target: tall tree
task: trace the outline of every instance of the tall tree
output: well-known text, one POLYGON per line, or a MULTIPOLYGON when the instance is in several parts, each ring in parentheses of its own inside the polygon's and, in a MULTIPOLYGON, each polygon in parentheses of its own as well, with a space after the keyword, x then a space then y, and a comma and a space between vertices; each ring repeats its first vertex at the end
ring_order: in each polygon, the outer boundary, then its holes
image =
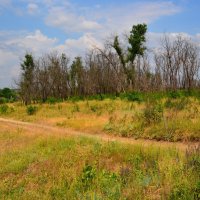
POLYGON ((142 56, 143 56, 146 49, 145 45, 146 39, 145 35, 147 31, 147 25, 145 24, 137 24, 139 25, 134 25, 130 33, 131 33, 128 39, 128 40, 130 47, 128 47, 128 54, 127 61, 130 61, 132 63, 134 62, 137 55, 142 56))
POLYGON ((75 57, 75 58, 71 66, 70 77, 71 86, 72 94, 75 95, 81 94, 82 96, 84 88, 83 77, 84 70, 82 61, 81 57, 75 57))
POLYGON ((127 54, 123 53, 123 50, 119 43, 119 40, 117 35, 114 39, 113 45, 112 45, 118 55, 124 71, 127 77, 127 83, 131 89, 134 89, 135 81, 135 73, 136 75, 135 68, 135 64, 134 62, 137 56, 143 56, 146 49, 145 44, 146 40, 145 35, 147 31, 147 25, 145 24, 139 24, 133 26, 129 36, 128 39, 128 44, 127 51, 126 49, 127 54))
POLYGON ((33 56, 30 54, 26 54, 24 60, 21 64, 21 68, 23 72, 22 73, 20 84, 20 91, 22 99, 26 105, 31 103, 32 97, 33 99, 34 77, 34 70, 35 66, 33 56))

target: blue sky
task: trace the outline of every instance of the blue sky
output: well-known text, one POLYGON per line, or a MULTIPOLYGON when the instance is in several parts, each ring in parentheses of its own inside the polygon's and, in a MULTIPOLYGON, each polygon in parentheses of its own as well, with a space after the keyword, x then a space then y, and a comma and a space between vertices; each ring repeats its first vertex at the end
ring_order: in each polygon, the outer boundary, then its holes
POLYGON ((200 1, 196 0, 122 0, 89 0, 85 1, 77 0, 0 0, 0 87, 11 86, 15 87, 14 80, 19 76, 20 70, 20 61, 27 50, 37 56, 52 51, 63 52, 72 57, 76 55, 83 55, 87 50, 97 46, 101 47, 103 41, 112 34, 118 34, 127 33, 133 24, 144 23, 148 23, 148 36, 149 44, 153 45, 157 45, 164 32, 170 35, 176 35, 180 33, 188 36, 194 39, 200 44, 200 25, 199 23, 200 15, 199 11, 200 7, 200 1))

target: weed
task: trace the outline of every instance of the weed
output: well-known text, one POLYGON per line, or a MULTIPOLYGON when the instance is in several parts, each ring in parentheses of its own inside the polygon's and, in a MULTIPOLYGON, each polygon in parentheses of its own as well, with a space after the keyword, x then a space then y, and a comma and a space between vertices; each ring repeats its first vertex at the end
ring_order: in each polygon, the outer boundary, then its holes
POLYGON ((28 115, 32 115, 36 114, 37 110, 38 110, 36 106, 29 105, 31 106, 27 106, 27 110, 26 110, 28 115))
POLYGON ((81 179, 82 185, 83 183, 84 190, 87 190, 91 185, 92 187, 92 183, 96 176, 96 168, 93 167, 87 164, 86 164, 82 171, 81 179))

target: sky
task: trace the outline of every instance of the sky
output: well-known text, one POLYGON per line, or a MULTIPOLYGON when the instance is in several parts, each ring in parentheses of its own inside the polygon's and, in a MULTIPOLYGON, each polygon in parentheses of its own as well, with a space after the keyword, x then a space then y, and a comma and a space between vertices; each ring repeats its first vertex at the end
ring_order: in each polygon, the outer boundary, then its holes
POLYGON ((200 46, 200 0, 106 0, 16 0, 0 0, 0 88, 7 87, 16 87, 15 83, 19 76, 20 72, 20 65, 26 52, 30 52, 37 57, 49 52, 55 51, 59 53, 65 53, 72 58, 75 56, 83 56, 89 50, 96 46, 101 47, 104 41, 112 35, 128 33, 134 24, 145 23, 148 25, 148 35, 147 33, 148 44, 153 47, 159 45, 160 40, 164 33, 174 37, 179 34, 185 35, 187 37, 191 38, 200 46))

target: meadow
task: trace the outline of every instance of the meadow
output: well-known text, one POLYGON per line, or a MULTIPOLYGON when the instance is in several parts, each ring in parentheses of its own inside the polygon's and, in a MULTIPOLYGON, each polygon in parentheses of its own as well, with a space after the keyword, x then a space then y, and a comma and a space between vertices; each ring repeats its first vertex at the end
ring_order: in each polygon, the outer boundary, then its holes
POLYGON ((144 139, 169 141, 174 142, 181 141, 185 142, 190 141, 200 141, 200 99, 193 97, 167 98, 157 99, 148 99, 143 101, 138 97, 132 100, 116 98, 115 99, 107 98, 103 100, 70 100, 58 103, 52 100, 44 104, 34 104, 27 107, 18 102, 0 105, 0 116, 19 120, 23 121, 32 122, 66 128, 95 134, 99 134, 103 133, 125 137, 131 137, 136 139, 140 138, 144 139))
POLYGON ((25 127, 4 123, 0 123, 0 192, 0 199, 81 199, 111 200, 140 199, 169 199, 173 200, 180 199, 198 199, 200 192, 200 155, 200 147, 189 147, 185 150, 165 146, 165 147, 135 145, 123 144, 119 142, 106 142, 85 137, 73 137, 43 130, 35 128, 25 127))
POLYGON ((0 199, 88 199, 103 200, 164 199, 179 200, 200 199, 200 100, 195 97, 186 97, 153 99, 151 98, 143 100, 138 97, 133 99, 112 98, 79 100, 75 99, 59 102, 52 99, 45 103, 37 103, 27 106, 19 102, 0 104, 0 118, 9 119, 32 123, 32 126, 0 121, 0 199), (87 137, 87 133, 95 136, 107 135, 111 137, 118 136, 118 141, 107 141, 93 137, 87 137), (64 130, 81 132, 82 136, 66 134, 64 130), (134 139, 135 143, 121 142, 122 137, 134 139), (138 141, 142 139, 147 142, 146 146, 138 141), (158 143, 150 143, 151 139, 158 143), (162 145, 164 141, 171 142, 162 145), (177 146, 178 142, 184 147, 177 146), (48 129, 44 127, 51 127, 55 129, 48 129), (42 125, 35 127, 34 124, 42 125))

